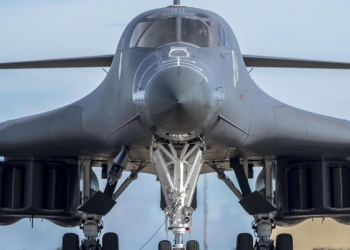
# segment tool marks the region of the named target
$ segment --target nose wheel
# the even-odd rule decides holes
[[[162,241],[160,241],[158,246],[158,250],[175,250],[180,249],[178,248],[173,248],[170,242],[171,241],[164,240]],[[200,246],[198,242],[198,241],[193,240],[189,240],[186,245],[186,250],[200,250]],[[184,250],[184,248],[181,248],[182,249]],[[243,249],[246,250],[248,249]]]
[[[199,250],[200,248],[198,241],[192,240],[191,240],[187,242],[186,246],[186,250]]]
[[[174,234],[174,243],[172,246],[169,241],[161,241],[159,244],[159,249],[164,250],[186,250],[183,241],[184,236],[189,228],[189,233],[192,223],[192,215],[195,209],[192,207],[192,203],[199,175],[204,162],[205,150],[205,142],[203,138],[198,138],[188,141],[171,141],[154,136],[151,144],[150,151],[151,158],[155,166],[162,189],[163,196],[166,206],[164,210],[167,220],[167,224],[166,228]],[[191,240],[187,242],[186,249],[191,250],[199,250],[199,245],[197,241]]]
[[[162,241],[160,241],[158,245],[158,250],[172,250],[172,246],[170,242],[171,241],[164,240]]]

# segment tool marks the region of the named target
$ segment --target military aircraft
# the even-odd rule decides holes
[[[1,190],[0,223],[7,225],[28,217],[44,218],[63,226],[81,226],[85,236],[80,247],[78,236],[74,234],[63,235],[63,249],[118,249],[118,236],[109,232],[102,237],[102,247],[98,237],[102,229],[101,217],[109,212],[122,192],[141,172],[156,174],[162,186],[162,207],[167,217],[168,229],[174,233],[175,242],[161,241],[158,249],[199,249],[199,242],[192,240],[184,244],[183,236],[189,228],[196,205],[195,191],[199,173],[216,172],[238,198],[244,209],[255,218],[254,230],[258,236],[254,246],[251,234],[239,234],[236,249],[293,249],[292,236],[283,234],[277,237],[276,244],[271,238],[271,232],[275,225],[293,225],[307,218],[321,216],[329,216],[342,223],[348,223],[349,199],[347,194],[349,169],[348,158],[349,153],[348,122],[315,114],[291,107],[270,97],[258,88],[247,71],[248,67],[350,68],[350,64],[342,63],[241,55],[234,33],[221,17],[209,11],[186,7],[175,1],[171,6],[143,13],[130,22],[122,36],[115,55],[0,64],[3,69],[18,68],[111,67],[102,84],[89,95],[70,105],[42,114],[10,121],[0,124],[0,154],[6,158],[1,165]],[[257,182],[257,191],[252,192],[248,184],[253,166],[263,165],[264,169]],[[97,189],[97,178],[90,169],[98,164],[103,170],[103,177],[109,180],[103,192]],[[241,190],[236,188],[224,173],[230,169],[235,171]],[[131,172],[130,177],[115,190],[123,170]],[[83,189],[79,185],[80,178],[83,182]]]

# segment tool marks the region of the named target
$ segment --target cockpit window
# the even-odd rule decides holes
[[[182,18],[181,36],[181,40],[184,42],[191,43],[201,47],[216,47],[220,46],[220,44],[218,40],[211,30],[204,23],[199,20],[196,19]]]
[[[222,29],[221,25],[215,22],[210,21],[206,21],[206,23],[215,34],[216,36],[219,40],[222,45],[226,47],[227,45],[227,41],[225,31]]]
[[[176,18],[168,18],[166,19],[161,19],[157,21],[145,31],[138,41],[137,43],[137,47],[157,48],[158,47],[167,44],[171,43],[176,42]]]
[[[140,22],[142,23],[138,23],[133,32],[132,36],[130,40],[130,47],[135,47],[140,37],[149,26],[152,23],[150,22]]]
[[[172,17],[170,18],[160,19],[156,21],[152,22],[151,21],[141,22],[135,27],[130,42],[130,47],[149,48],[157,48],[163,45],[178,42],[184,42],[193,44],[202,47],[214,47],[227,46],[226,36],[224,31],[218,23],[210,21],[205,22],[198,19],[179,17]]]

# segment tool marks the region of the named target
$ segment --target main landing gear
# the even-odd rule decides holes
[[[188,141],[175,141],[165,140],[158,137],[154,137],[151,146],[151,158],[155,166],[161,185],[166,207],[164,210],[165,214],[168,219],[167,230],[171,230],[174,235],[174,242],[173,246],[168,240],[159,242],[158,250],[184,250],[185,248],[183,237],[186,232],[191,230],[192,216],[194,210],[191,206],[192,201],[195,191],[199,175],[204,161],[205,151],[205,143],[202,138],[198,138]],[[186,245],[186,250],[199,250],[199,243],[193,240],[189,240]]]
[[[82,244],[81,249],[80,247],[79,240],[79,236],[76,234],[72,233],[68,233],[63,236],[62,243],[62,249],[65,250],[93,250],[97,249],[108,250],[118,250],[119,248],[119,242],[118,235],[114,233],[105,233],[102,239],[102,246],[100,245],[98,240],[97,240],[95,245],[86,246],[86,242]]]
[[[224,174],[224,169],[218,168],[214,162],[209,162],[208,164],[212,169],[218,173],[218,178],[224,181],[224,182],[232,191],[240,201],[240,203],[247,212],[254,217],[252,227],[255,233],[256,239],[254,244],[252,234],[242,233],[237,236],[236,246],[236,250],[293,250],[293,240],[291,235],[287,234],[278,235],[276,239],[276,243],[271,239],[272,231],[275,227],[275,212],[273,192],[273,174],[276,169],[276,160],[271,158],[267,158],[264,160],[263,177],[264,186],[260,191],[251,192],[251,191],[248,181],[248,174],[249,164],[247,159],[243,159],[242,163],[237,160],[230,160],[230,166],[235,172],[241,191],[239,191],[228,177]]]
[[[82,205],[78,211],[82,211],[81,216],[80,229],[82,229],[85,237],[79,243],[79,236],[71,233],[65,234],[62,239],[62,250],[119,250],[119,239],[117,234],[110,232],[104,234],[101,242],[99,238],[103,227],[102,217],[108,213],[116,203],[115,201],[133,180],[136,180],[140,171],[148,164],[141,162],[136,170],[131,171],[130,175],[122,184],[116,192],[114,191],[121,176],[123,171],[126,167],[127,161],[129,157],[129,152],[128,148],[123,146],[123,148],[115,159],[108,162],[108,182],[103,193],[99,190],[97,177],[93,173],[90,159],[84,159],[80,161],[79,169],[83,186],[82,189]]]

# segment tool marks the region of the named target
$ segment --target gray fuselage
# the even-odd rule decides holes
[[[276,100],[264,93],[254,82],[247,71],[235,36],[228,24],[219,16],[209,11],[194,8],[169,6],[165,8],[148,11],[140,15],[130,22],[122,35],[110,69],[105,79],[91,94],[68,106],[42,114],[9,121],[0,124],[0,154],[6,157],[73,158],[84,156],[107,158],[114,157],[123,145],[129,145],[131,152],[131,160],[136,161],[149,161],[149,146],[153,135],[172,140],[187,140],[200,136],[206,139],[207,151],[206,160],[223,161],[231,158],[268,156],[309,158],[320,157],[343,160],[349,155],[350,137],[350,127],[348,121],[322,116],[291,107]],[[207,39],[205,44],[191,41],[191,32],[197,32],[196,27]],[[172,30],[166,34],[157,34],[163,32],[159,27],[156,34],[151,32],[154,25],[170,25]],[[148,41],[143,38],[147,35],[152,38],[168,36],[168,41]],[[135,34],[135,29],[140,29],[139,34]],[[138,118],[128,123],[134,117]]]

